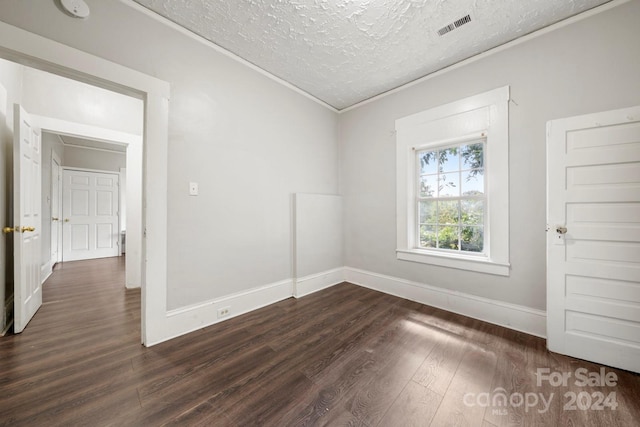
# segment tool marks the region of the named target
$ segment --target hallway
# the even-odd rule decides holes
[[[119,377],[131,370],[131,364],[123,362],[144,351],[140,343],[140,290],[125,290],[124,285],[124,256],[86,261],[59,263],[43,287],[43,304],[22,334],[0,338],[1,380],[0,425],[46,425],[61,424],[85,412],[98,409],[97,404],[110,407],[113,413],[129,404],[138,405],[137,396],[130,394],[123,399],[121,395],[113,395]]]

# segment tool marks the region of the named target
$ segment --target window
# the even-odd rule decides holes
[[[509,275],[508,241],[509,237],[508,186],[508,110],[509,88],[504,87],[397,120],[397,227],[398,238],[397,255],[398,259],[501,275]]]
[[[452,146],[420,150],[416,152],[417,191],[416,198],[418,233],[416,240],[418,248],[435,249],[468,253],[484,253],[485,201],[484,170],[484,138]]]

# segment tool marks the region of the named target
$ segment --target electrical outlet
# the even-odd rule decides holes
[[[224,308],[219,308],[217,312],[218,316],[218,318],[220,318],[228,316],[230,313],[230,307],[222,307]]]

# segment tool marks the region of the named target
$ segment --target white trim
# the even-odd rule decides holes
[[[167,260],[167,207],[168,121],[168,109],[170,89],[169,83],[137,71],[70,47],[0,21],[0,57],[89,84],[137,97],[145,101],[144,117],[145,141],[142,176],[142,215],[141,228],[146,232],[141,244],[140,264],[142,284],[141,325],[141,342],[146,345],[166,336]]]
[[[98,173],[102,174],[115,175],[119,177],[119,172],[110,170],[102,170],[85,168],[69,166],[64,166],[62,167],[63,171],[74,171],[83,172]]]
[[[291,297],[293,292],[293,279],[287,279],[278,282],[217,298],[204,302],[168,311],[167,316],[166,329],[163,335],[155,340],[147,343],[148,347],[191,332],[252,311]],[[230,311],[229,315],[222,318],[217,317],[218,308],[228,307]]]
[[[313,293],[333,286],[343,282],[345,276],[344,267],[338,268],[306,276],[295,280],[294,295],[295,298],[299,298]]]
[[[63,146],[67,148],[75,148],[80,149],[97,151],[101,152],[105,152],[122,155],[122,156],[126,156],[126,151],[122,151],[118,150],[104,148],[94,147],[79,145],[75,144],[63,143]]]
[[[345,277],[347,282],[445,310],[529,334],[544,338],[546,337],[546,312],[538,309],[485,298],[451,290],[358,269],[345,267]]]
[[[51,164],[50,187],[50,197],[53,201],[54,196],[53,187],[54,189],[54,181],[53,177],[54,171],[54,163],[57,164],[58,182],[58,193],[54,195],[57,198],[58,212],[54,213],[52,209],[50,209],[51,218],[56,217],[59,219],[55,222],[55,228],[58,235],[56,253],[57,256],[54,259],[54,255],[51,249],[51,241],[50,244],[50,263],[52,267],[62,259],[62,233],[60,233],[62,216],[62,201],[63,181],[62,177],[63,171],[62,166],[62,162],[55,150],[51,146]],[[54,223],[51,219],[49,228],[50,238],[53,235]],[[55,134],[61,142],[62,140],[59,134]],[[51,201],[50,206],[54,206]]]
[[[247,60],[201,36],[170,20],[138,3],[132,0],[119,0],[123,3],[132,8],[194,40],[239,63],[293,91],[338,114],[339,110],[311,94],[305,91]]]
[[[35,124],[42,130],[54,133],[63,136],[70,136],[110,143],[118,145],[141,144],[143,139],[141,135],[123,132],[101,127],[63,120],[51,117],[31,114]],[[64,146],[71,146],[81,148],[90,148],[88,147],[83,147],[71,144],[66,144],[62,138],[60,138]],[[120,153],[126,154],[124,151]]]
[[[508,106],[510,95],[510,86],[504,86],[416,113],[396,120],[396,255],[399,260],[417,262],[484,273],[508,276],[510,272],[509,263],[509,157]],[[485,138],[485,222],[484,231],[485,239],[484,256],[474,256],[459,252],[448,253],[419,248],[417,208],[416,203],[417,169],[416,152],[426,147],[447,142],[466,140],[478,134]]]
[[[121,257],[126,253],[123,251],[127,249],[125,247],[126,243],[126,220],[127,206],[126,202],[127,198],[127,177],[126,173],[127,169],[125,168],[119,168],[119,185],[120,190],[119,195],[120,199],[119,204],[119,251]],[[125,245],[122,244],[122,232],[125,231]],[[123,220],[122,218],[124,212],[125,220],[123,229]]]
[[[421,124],[484,108],[491,105],[510,101],[510,86],[507,85],[451,102],[395,120],[395,129],[399,130],[414,127]],[[474,132],[469,134],[457,135],[450,141],[463,140],[477,135],[481,135],[481,132]],[[435,141],[434,144],[439,145],[447,140],[442,141]],[[428,146],[432,144],[422,144]]]
[[[417,249],[413,250],[404,250],[396,249],[397,259],[406,261],[431,264],[446,267],[497,275],[506,276],[510,276],[510,264],[508,264],[492,261],[484,257],[465,256],[460,254],[439,254],[434,251],[429,253]]]
[[[449,72],[468,65],[500,52],[537,38],[564,27],[575,23],[629,2],[630,0],[613,0],[606,3],[583,12],[513,40],[451,65],[433,72],[425,76],[412,81],[342,109],[337,112],[340,114],[355,109],[393,94],[400,92]]]

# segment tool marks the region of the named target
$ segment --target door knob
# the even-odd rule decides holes
[[[3,234],[7,234],[15,231],[17,230],[13,227],[4,227],[2,230]]]
[[[71,220],[69,218],[65,218],[64,221],[64,222],[68,222]]]
[[[59,221],[59,218],[57,217],[52,217],[52,221]]]
[[[21,227],[21,233],[27,232],[25,231],[31,232],[35,231],[36,228],[31,226],[25,226]]]
[[[566,234],[567,232],[567,228],[563,226],[557,226],[556,228],[556,232],[559,234]]]

